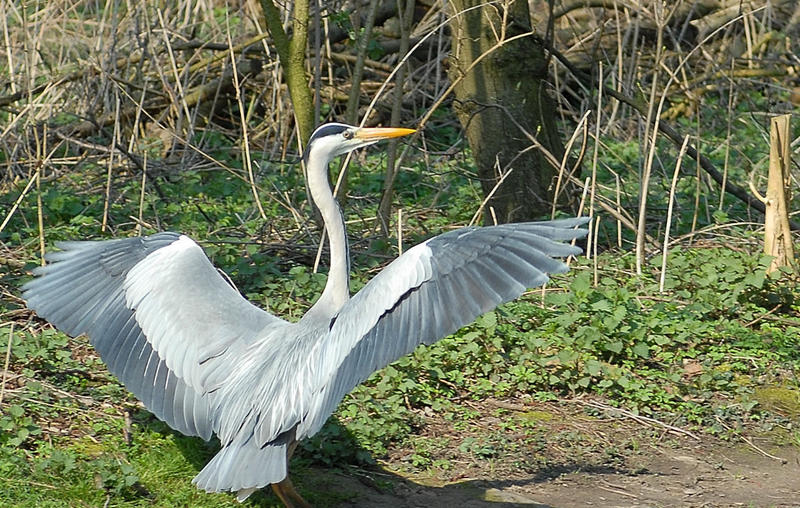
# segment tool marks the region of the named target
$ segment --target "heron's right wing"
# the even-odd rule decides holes
[[[443,234],[414,247],[392,262],[345,305],[330,326],[330,331],[319,344],[316,354],[321,391],[315,403],[319,405],[310,412],[316,418],[298,430],[298,437],[315,433],[344,395],[378,369],[410,352],[420,344],[430,344],[455,331],[496,306],[519,296],[527,289],[545,284],[549,274],[567,271],[567,265],[553,258],[579,254],[581,249],[562,242],[586,236],[586,230],[573,228],[586,223],[586,218],[534,223],[510,224],[479,228],[467,228]]]
[[[159,233],[151,236],[95,242],[64,242],[56,245],[62,250],[47,254],[48,265],[35,271],[37,277],[23,287],[28,306],[61,330],[73,336],[86,333],[108,367],[153,413],[181,432],[208,438],[211,434],[210,404],[205,396],[206,386],[210,378],[217,384],[231,368],[220,361],[229,354],[238,355],[268,326],[285,322],[247,302],[216,270],[198,245],[187,237],[173,233]]]

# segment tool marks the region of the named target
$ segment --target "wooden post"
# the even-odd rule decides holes
[[[795,259],[789,222],[789,212],[788,207],[790,196],[790,121],[791,115],[787,114],[771,118],[770,145],[770,157],[768,183],[766,198],[765,231],[765,253],[774,257],[767,273],[772,272],[780,267],[791,265]]]

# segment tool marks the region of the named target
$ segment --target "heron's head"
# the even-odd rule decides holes
[[[373,144],[381,140],[404,136],[415,132],[415,129],[397,128],[362,128],[339,123],[328,123],[319,127],[312,133],[303,157],[307,164],[313,158],[323,160],[326,164],[335,157],[359,148]]]

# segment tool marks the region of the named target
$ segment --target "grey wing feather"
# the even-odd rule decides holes
[[[553,258],[580,254],[581,249],[562,242],[586,236],[586,231],[574,228],[585,223],[587,219],[569,219],[540,223],[512,224],[480,228],[467,228],[443,234],[413,248],[389,265],[345,305],[320,347],[320,376],[323,380],[311,419],[298,429],[298,437],[315,434],[344,395],[378,369],[408,353],[421,343],[430,344],[457,330],[498,305],[518,297],[528,288],[540,286],[548,280],[548,274],[568,271],[567,265]]]
[[[180,432],[209,439],[212,433],[207,418],[195,418],[208,413],[207,402],[169,370],[146,340],[134,317],[134,312],[125,306],[121,276],[150,253],[177,240],[178,234],[162,233],[146,239],[137,238],[96,242],[58,242],[61,251],[48,253],[46,259],[52,264],[35,270],[36,278],[23,287],[28,306],[61,330],[73,336],[86,333],[112,373],[158,417]],[[144,375],[142,368],[151,364],[150,376]],[[152,388],[157,384],[166,388],[162,391]]]
[[[212,433],[210,402],[201,388],[199,360],[208,346],[229,347],[238,339],[244,342],[253,338],[253,330],[279,320],[262,311],[255,310],[218,275],[199,247],[186,237],[173,233],[160,233],[149,237],[123,239],[100,242],[65,242],[57,244],[61,251],[50,253],[45,258],[51,263],[35,271],[37,277],[22,288],[28,306],[63,331],[73,336],[86,333],[108,367],[154,414],[180,432],[209,439]],[[214,328],[203,328],[204,321],[194,319],[196,312],[202,312],[219,301],[229,314],[215,324],[227,332],[221,338]],[[130,276],[132,272],[138,274],[134,280]],[[244,318],[253,318],[243,324]]]

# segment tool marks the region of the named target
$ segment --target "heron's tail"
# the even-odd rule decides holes
[[[255,439],[251,438],[243,444],[234,442],[224,446],[192,481],[199,488],[209,492],[216,492],[227,491],[237,492],[237,500],[241,502],[256,490],[267,485],[282,481],[287,475],[287,447],[288,443],[280,439],[267,444],[262,447],[258,446]]]

